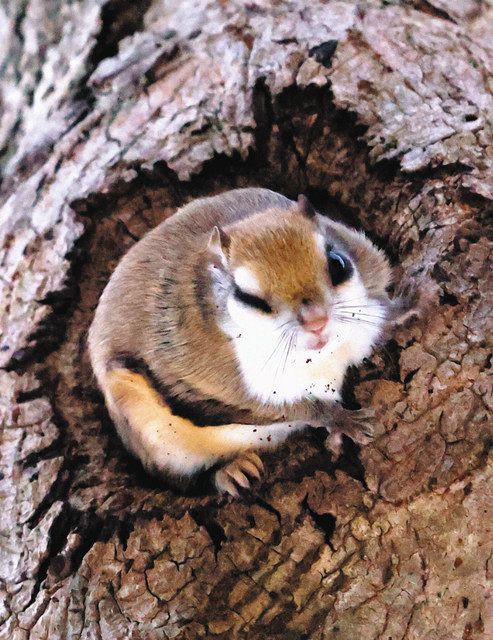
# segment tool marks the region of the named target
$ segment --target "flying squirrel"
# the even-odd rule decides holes
[[[90,330],[88,344],[93,371],[122,441],[150,473],[160,475],[184,491],[205,471],[210,470],[217,491],[236,496],[264,471],[258,451],[276,447],[289,436],[310,426],[328,428],[331,447],[337,451],[343,434],[364,445],[372,438],[371,414],[365,410],[351,411],[341,405],[341,389],[348,366],[359,364],[394,327],[420,312],[415,289],[390,298],[388,291],[393,275],[387,256],[362,233],[318,213],[303,195],[295,202],[264,188],[238,189],[191,202],[153,229],[131,248],[114,271],[100,299]]]

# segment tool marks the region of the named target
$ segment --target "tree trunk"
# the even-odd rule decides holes
[[[0,8],[0,139],[2,180],[0,194],[0,396],[1,448],[0,640],[213,638],[379,640],[493,639],[493,402],[492,393],[493,223],[493,5],[490,0],[343,1],[187,0],[7,0]],[[360,450],[347,441],[338,460],[328,453],[316,433],[300,437],[266,459],[267,479],[240,502],[212,495],[180,496],[148,477],[120,446],[95,386],[84,351],[86,333],[100,293],[119,258],[146,231],[191,199],[247,184],[267,186],[292,197],[304,191],[325,211],[364,229],[411,278],[428,274],[441,288],[433,317],[403,330],[350,377],[360,404],[374,407],[378,417],[376,442]]]

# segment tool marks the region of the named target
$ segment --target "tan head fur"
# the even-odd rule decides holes
[[[235,227],[231,235],[231,242],[229,250],[229,264],[233,273],[238,267],[243,267],[251,271],[266,299],[272,303],[283,302],[292,306],[299,305],[304,298],[320,304],[324,301],[323,281],[319,275],[324,272],[325,259],[316,241],[314,223],[296,212],[274,209],[257,215]]]

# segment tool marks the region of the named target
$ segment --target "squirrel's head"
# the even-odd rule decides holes
[[[283,344],[297,350],[320,350],[356,340],[368,345],[367,352],[375,342],[385,321],[386,289],[390,283],[391,271],[387,258],[364,234],[317,214],[305,197],[301,196],[290,209],[270,209],[222,229],[215,227],[210,236],[208,248],[221,328],[233,339],[240,334],[243,339],[251,339],[253,349],[258,341],[272,343],[272,349]],[[286,348],[279,346],[279,357],[283,356]]]

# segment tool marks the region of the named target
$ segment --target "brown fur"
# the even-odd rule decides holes
[[[315,244],[313,236],[314,223],[301,215],[285,209],[272,208],[266,212],[255,215],[236,225],[232,234],[229,255],[232,268],[241,265],[248,267],[255,275],[268,299],[284,301],[294,307],[298,305],[302,298],[308,298],[317,303],[322,303],[323,297],[319,273],[324,270],[324,262]]]

